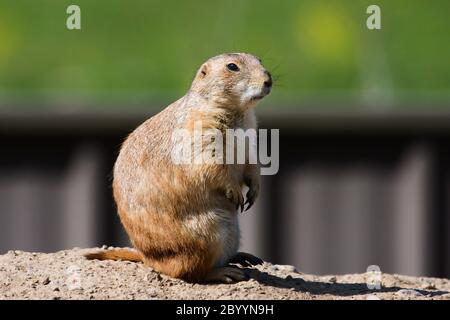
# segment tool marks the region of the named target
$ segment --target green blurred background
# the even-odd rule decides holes
[[[284,106],[334,108],[354,107],[359,108],[381,107],[396,108],[437,108],[450,102],[450,2],[446,0],[387,1],[343,0],[328,1],[306,0],[238,0],[222,1],[200,0],[193,1],[91,0],[0,0],[0,105],[27,108],[47,106],[91,108],[96,107],[163,106],[185,93],[198,66],[209,57],[223,52],[244,51],[253,53],[261,57],[264,63],[276,76],[276,87],[270,100],[263,103],[267,108]],[[374,31],[366,29],[366,7],[376,3],[382,8],[382,30]],[[71,3],[81,6],[82,30],[69,31],[66,27],[66,9]]]

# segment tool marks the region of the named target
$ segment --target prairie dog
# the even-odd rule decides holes
[[[255,164],[174,164],[170,155],[174,146],[172,134],[175,129],[184,129],[192,132],[197,123],[201,123],[202,129],[217,129],[221,131],[231,128],[256,128],[256,120],[253,108],[257,102],[270,93],[272,85],[272,76],[262,65],[260,59],[248,53],[230,53],[209,58],[198,70],[187,94],[139,126],[124,142],[114,167],[113,192],[120,218],[136,250],[116,249],[97,252],[85,255],[90,259],[107,259],[141,261],[164,274],[191,282],[230,282],[247,279],[244,270],[230,266],[230,261],[244,264],[256,264],[263,261],[247,253],[237,252],[239,244],[238,208],[244,208],[242,188],[246,184],[249,189],[246,195],[248,207],[252,205],[258,195],[260,182],[259,166]]]

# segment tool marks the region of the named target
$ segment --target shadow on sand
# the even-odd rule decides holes
[[[308,292],[315,295],[324,295],[328,294],[338,296],[346,296],[372,294],[377,293],[396,292],[403,289],[410,289],[412,288],[392,287],[383,287],[380,289],[369,289],[366,283],[332,283],[309,281],[304,280],[300,278],[295,278],[288,276],[287,278],[283,278],[276,276],[254,269],[246,268],[248,274],[250,278],[255,280],[262,284],[279,288],[293,289],[299,292]],[[437,291],[435,290],[431,291],[413,288],[414,290],[425,296],[432,297],[449,293],[446,291]]]

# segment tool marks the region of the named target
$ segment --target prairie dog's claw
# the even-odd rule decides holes
[[[249,277],[245,271],[236,267],[232,267],[228,266],[226,267],[222,267],[214,269],[208,274],[206,278],[206,282],[214,282],[231,283],[235,282],[248,280]]]
[[[244,205],[248,205],[245,209],[244,211],[248,211],[252,206],[254,203],[252,200],[248,199],[247,200]]]
[[[246,195],[247,200],[246,200],[245,204],[248,204],[247,208],[244,210],[246,211],[250,209],[253,205],[257,197],[259,192],[259,188],[255,187],[249,187],[249,189]]]
[[[263,260],[251,254],[244,252],[237,252],[235,256],[234,256],[230,259],[229,263],[235,263],[240,264],[244,267],[250,267],[248,266],[258,265],[263,263]]]

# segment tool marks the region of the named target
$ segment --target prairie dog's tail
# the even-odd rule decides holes
[[[99,260],[121,260],[137,262],[142,262],[143,260],[141,254],[137,251],[133,249],[125,248],[120,248],[118,249],[113,249],[98,251],[90,253],[84,254],[85,257],[90,260],[98,259]]]

